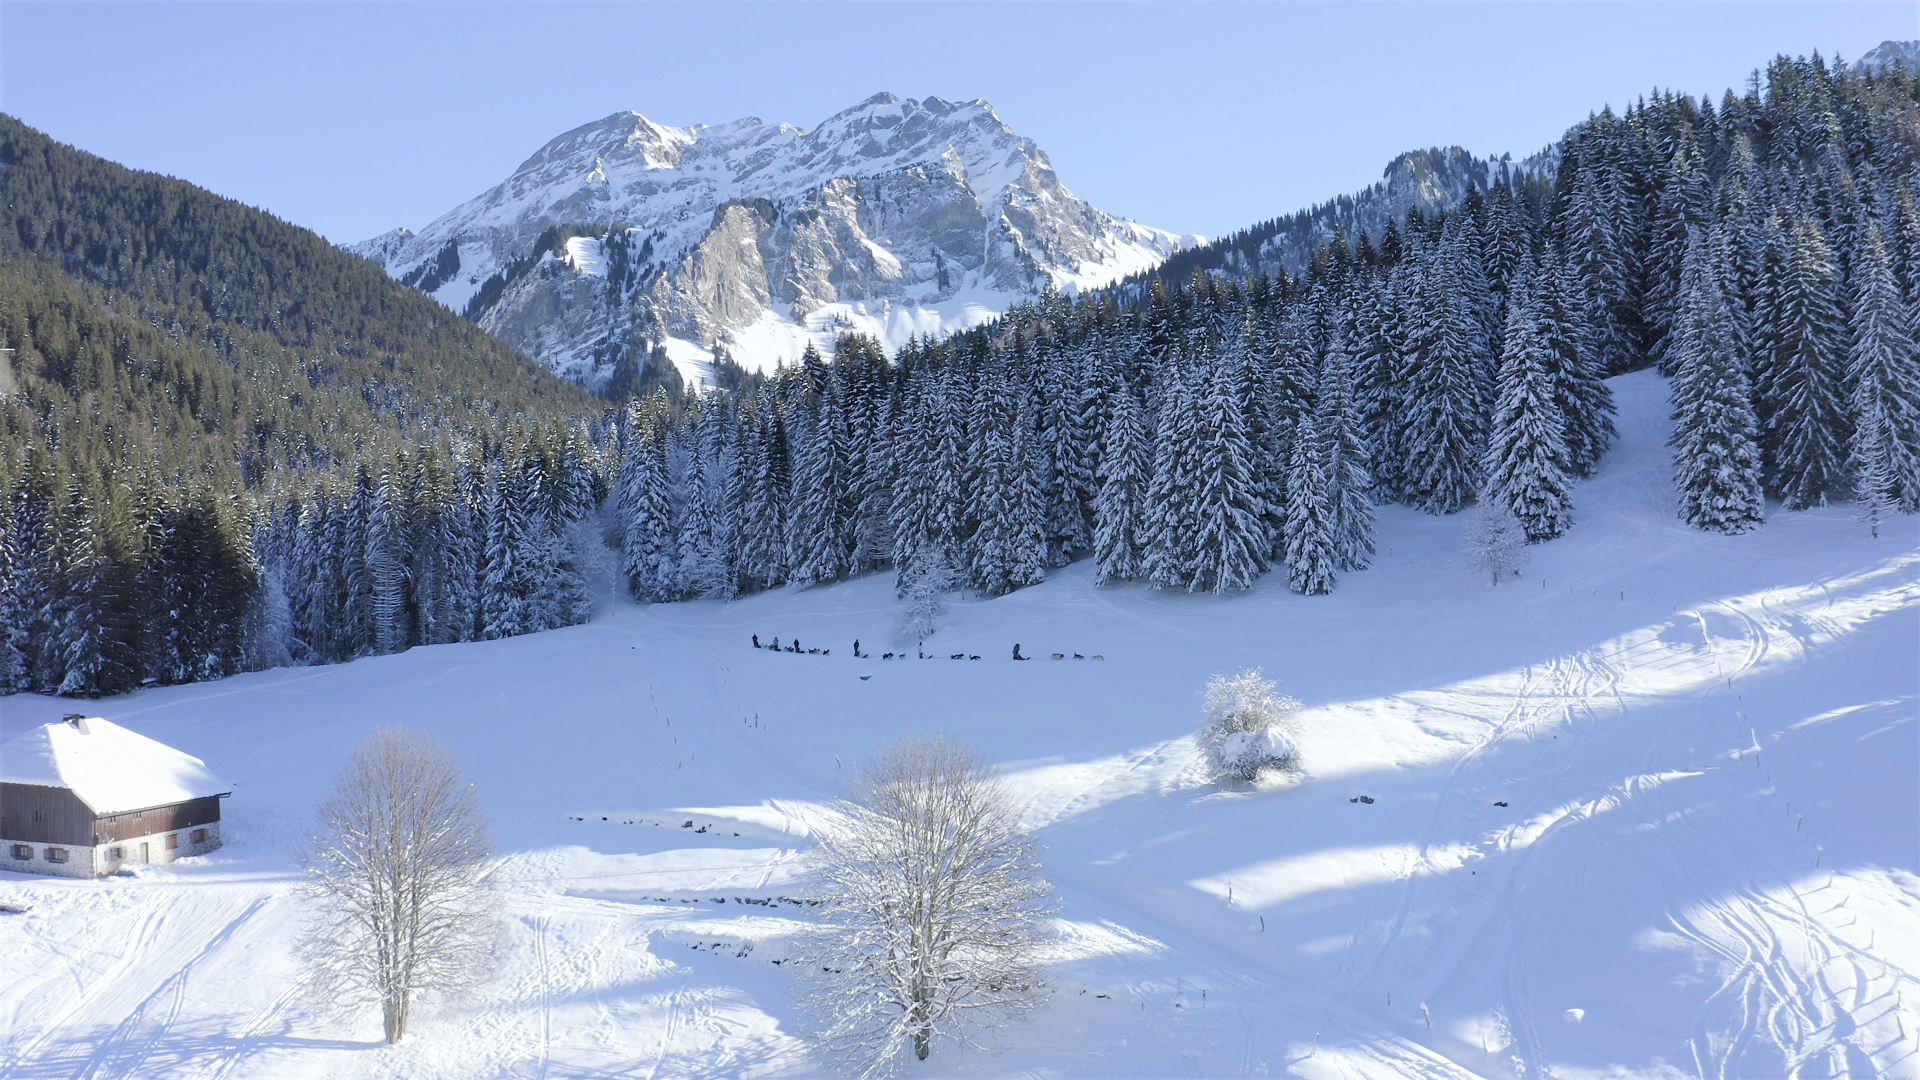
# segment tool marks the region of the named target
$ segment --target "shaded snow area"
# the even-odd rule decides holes
[[[806,892],[794,873],[818,807],[857,760],[904,733],[958,732],[996,758],[1024,797],[1061,897],[1053,1002],[1035,1025],[997,1035],[998,1057],[936,1051],[925,1075],[1428,1077],[1915,1077],[1920,1016],[1920,882],[1915,872],[1916,685],[1920,672],[1920,522],[1904,517],[1874,541],[1845,507],[1776,515],[1759,533],[1725,538],[1686,530],[1673,517],[1661,380],[1645,373],[1617,380],[1623,440],[1577,494],[1580,525],[1496,589],[1461,564],[1463,520],[1382,509],[1379,563],[1322,598],[1292,595],[1270,574],[1248,595],[1212,598],[1093,587],[1084,561],[1005,598],[958,602],[920,660],[855,659],[851,642],[884,652],[895,605],[886,577],[734,601],[615,608],[591,624],[504,641],[430,647],[330,668],[273,671],[102,702],[110,719],[197,756],[233,782],[222,851],[130,877],[85,882],[0,874],[0,901],[33,909],[0,917],[0,1077],[781,1076],[816,1074],[782,964]],[[385,722],[420,726],[456,744],[485,798],[504,854],[509,952],[497,976],[462,999],[427,1001],[400,1046],[381,1046],[379,1017],[329,1021],[300,994],[290,948],[300,916],[288,846],[352,742]],[[1230,790],[1207,785],[1191,738],[1207,676],[1258,665],[1301,701],[1303,777]],[[0,705],[7,735],[59,718],[68,702],[17,696]],[[753,651],[752,633],[830,649],[830,656]]]

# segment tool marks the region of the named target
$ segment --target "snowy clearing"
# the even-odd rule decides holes
[[[819,805],[852,762],[901,733],[948,731],[975,740],[1024,794],[1062,900],[1053,1007],[991,1057],[936,1051],[926,1074],[1378,1077],[1920,1076],[1920,829],[1914,811],[1920,642],[1920,521],[1902,517],[1873,541],[1847,507],[1783,514],[1746,537],[1698,534],[1674,519],[1662,380],[1644,372],[1616,379],[1622,440],[1576,495],[1578,525],[1496,589],[1461,564],[1462,519],[1380,508],[1378,563],[1323,597],[1297,597],[1272,573],[1247,596],[1212,598],[1093,587],[1086,561],[997,601],[959,601],[922,660],[855,659],[850,643],[885,652],[895,606],[888,576],[735,601],[615,608],[591,624],[503,641],[429,647],[334,667],[281,670],[103,700],[93,712],[193,755],[232,784],[223,851],[134,875],[86,882],[0,874],[0,937],[0,1077],[789,1076],[821,1070],[795,1026],[783,941],[806,910],[794,865]],[[498,975],[460,1000],[423,1002],[410,1037],[387,1048],[375,1013],[340,1023],[306,1000],[289,950],[300,920],[289,846],[351,743],[387,722],[424,727],[456,745],[482,790],[502,852],[511,948]],[[1257,665],[1299,700],[1305,776],[1255,789],[1206,786],[1192,734],[1207,676]],[[0,700],[0,737],[60,718],[72,701],[21,696]],[[752,633],[832,648],[827,657],[752,651]]]

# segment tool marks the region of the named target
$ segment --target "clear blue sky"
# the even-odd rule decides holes
[[[1920,4],[1446,4],[825,4],[118,4],[5,2],[0,9],[0,108],[62,140],[129,165],[175,174],[346,242],[426,222],[499,181],[553,135],[621,109],[635,109],[664,124],[718,123],[749,115],[807,126],[878,91],[992,101],[1007,122],[1047,150],[1065,183],[1099,207],[1163,228],[1217,234],[1372,183],[1393,155],[1411,147],[1458,144],[1478,153],[1531,153],[1603,103],[1619,105],[1656,86],[1718,94],[1778,52],[1857,56],[1886,38],[1920,38]]]

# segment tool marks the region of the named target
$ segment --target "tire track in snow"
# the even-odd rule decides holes
[[[1530,665],[1521,671],[1519,688],[1507,697],[1508,707],[1500,719],[1487,728],[1468,748],[1453,758],[1437,791],[1421,837],[1403,872],[1396,876],[1392,887],[1373,902],[1363,925],[1385,924],[1380,939],[1370,947],[1368,957],[1350,965],[1335,991],[1335,998],[1344,998],[1374,978],[1405,931],[1416,892],[1424,876],[1419,871],[1436,867],[1431,850],[1450,806],[1450,800],[1465,773],[1480,760],[1483,754],[1515,732],[1532,724],[1532,711],[1526,706],[1533,690],[1554,675],[1563,675],[1560,657],[1541,665]],[[1378,913],[1389,892],[1393,897],[1391,914],[1382,919]]]
[[[1837,937],[1807,910],[1804,900],[1784,878],[1775,883],[1795,899],[1787,905],[1758,883],[1764,861],[1735,834],[1678,804],[1669,786],[1631,780],[1621,805],[1649,832],[1662,838],[1667,857],[1652,866],[1666,884],[1668,921],[1676,931],[1722,962],[1722,982],[1704,1001],[1693,1026],[1691,1049],[1698,1074],[1707,1080],[1801,1076],[1803,1067],[1821,1057],[1845,1059],[1845,1051],[1832,1035],[1844,1024],[1851,1029],[1846,1042],[1872,1059],[1887,1047],[1858,1037],[1864,1028],[1837,1006],[1839,995],[1823,973],[1838,961],[1852,970],[1856,1001],[1874,988],[1859,959],[1865,952]],[[1814,628],[1836,642],[1841,638],[1826,615],[1836,602],[1825,581],[1799,591],[1819,605],[1811,616],[1776,588],[1706,606],[1730,616],[1742,629],[1739,663],[1730,674],[1718,663],[1726,638],[1713,639],[1702,611],[1693,611],[1716,667],[1714,684],[1697,685],[1691,697],[1703,701],[1782,654],[1797,666],[1805,666],[1814,650],[1790,626]],[[1643,774],[1657,774],[1662,760],[1673,760],[1688,733],[1651,740],[1643,756]],[[1619,685],[1640,671],[1622,662],[1631,651],[1594,651],[1595,660],[1621,670]],[[1780,1055],[1753,1073],[1741,1069],[1757,1043],[1769,1043]],[[1804,964],[1796,964],[1781,927],[1797,932]],[[1708,851],[1737,861],[1736,873],[1717,871]],[[1632,704],[1624,690],[1614,695],[1621,716],[1631,716]],[[1708,908],[1689,907],[1711,897]],[[1730,1012],[1727,1023],[1714,1018]]]
[[[534,922],[540,995],[540,1074],[543,1080],[549,1075],[551,1064],[551,986],[547,939],[551,924],[551,914],[536,916]]]
[[[170,911],[167,907],[150,900],[148,908],[135,928],[128,945],[103,974],[91,984],[84,987],[75,999],[41,1027],[40,1033],[18,1051],[7,1064],[5,1071],[0,1073],[0,1080],[12,1078],[25,1063],[36,1058],[43,1046],[71,1025],[76,1016],[116,986],[151,942],[159,935]]]
[[[184,1003],[187,981],[197,966],[224,946],[246,922],[268,903],[268,897],[256,896],[243,911],[229,920],[189,959],[140,1000],[114,1028],[93,1047],[85,1064],[73,1075],[78,1080],[138,1074],[138,1068],[154,1056],[153,1052],[178,1019]],[[167,1014],[143,1037],[136,1040],[150,1009],[164,997]],[[158,932],[143,935],[129,950],[129,954],[150,952]],[[133,1071],[123,1071],[117,1067],[125,1061]],[[56,1029],[50,1027],[46,1036],[54,1035]]]

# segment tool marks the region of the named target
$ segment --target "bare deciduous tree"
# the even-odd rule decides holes
[[[802,1007],[813,1017],[823,1048],[863,1078],[889,1074],[905,1064],[908,1051],[925,1060],[938,1039],[973,1044],[975,1033],[1022,1019],[1046,1000],[1041,958],[1046,917],[1052,913],[1051,887],[1041,874],[1030,838],[1020,827],[1020,812],[986,760],[965,744],[937,737],[902,741],[876,755],[835,805],[835,816],[810,856],[811,881],[824,899],[820,927],[795,948],[807,987]]]
[[[1527,565],[1529,556],[1524,528],[1511,511],[1495,504],[1490,500],[1485,500],[1471,512],[1463,540],[1463,551],[1470,567],[1488,572],[1493,585],[1497,586],[1502,578],[1510,573],[1516,574]]]
[[[898,590],[903,603],[896,616],[894,641],[902,645],[919,643],[934,633],[947,613],[946,595],[959,587],[958,576],[948,567],[943,558],[925,556],[919,565],[907,575]]]
[[[496,907],[489,879],[491,844],[486,816],[451,747],[427,734],[386,727],[359,743],[316,809],[317,826],[300,855],[315,910],[302,945],[320,1000],[343,1009],[379,1003],[390,1044],[406,1033],[412,1000],[423,992],[461,990],[481,977],[491,964],[497,935]]]

